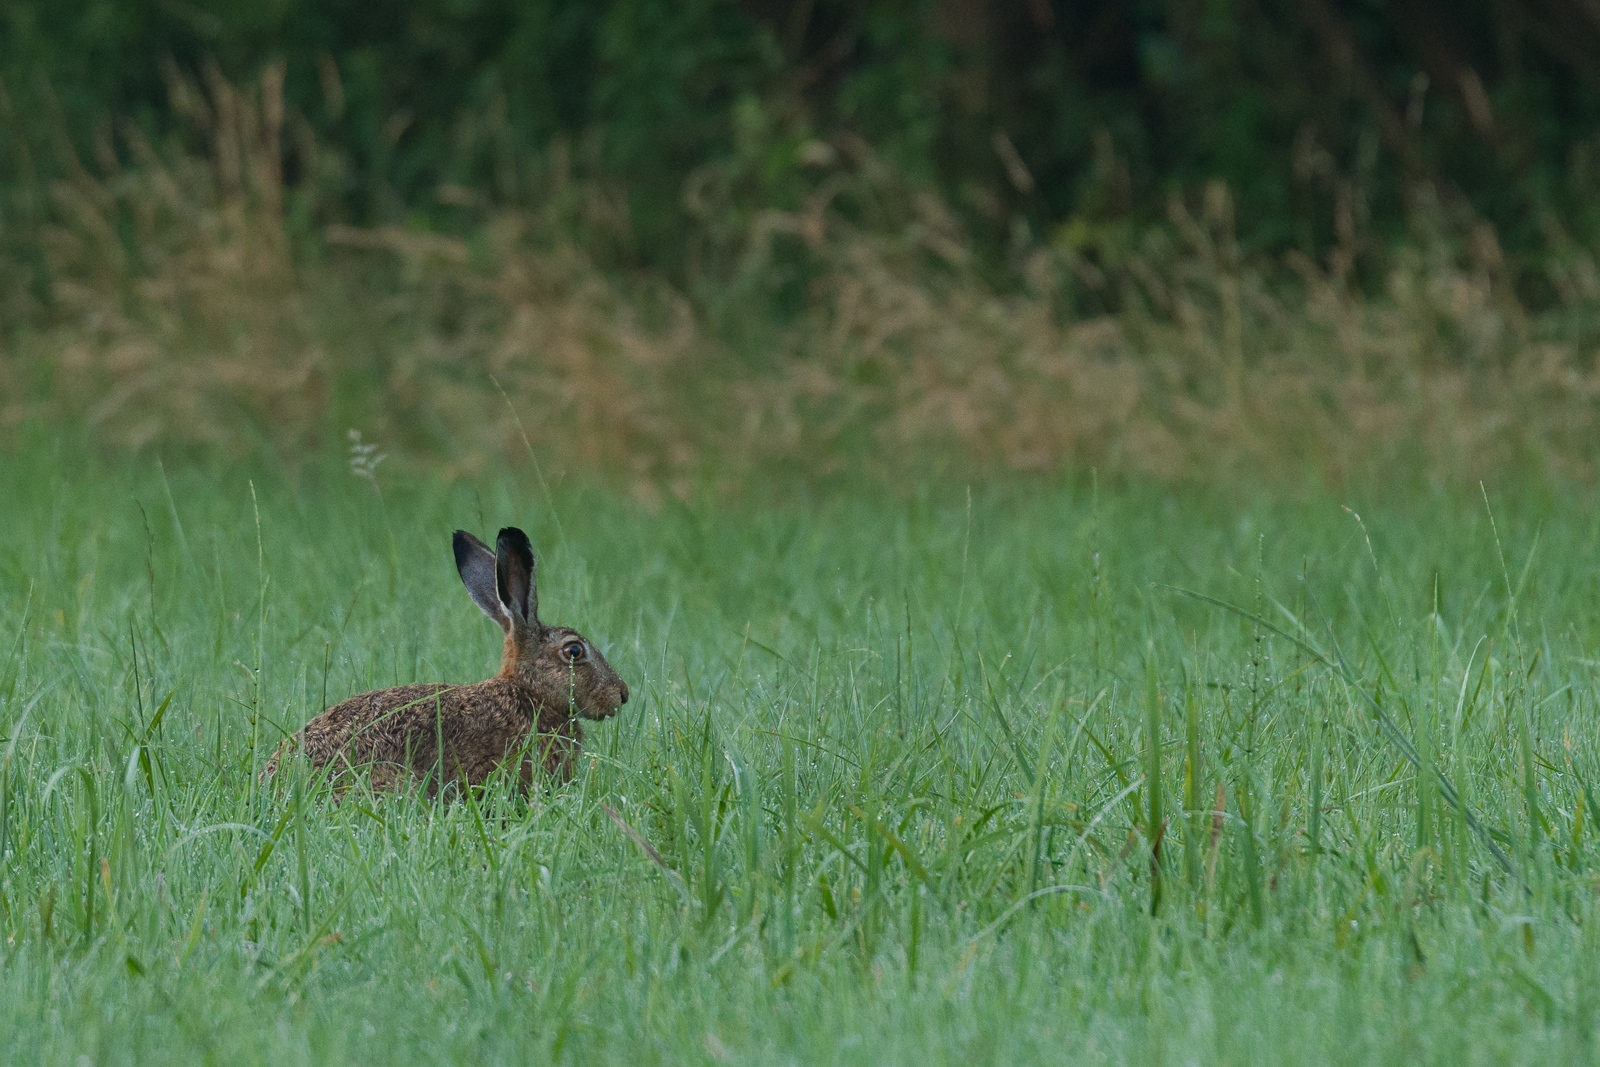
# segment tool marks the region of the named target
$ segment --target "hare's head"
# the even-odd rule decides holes
[[[500,529],[494,551],[468,532],[456,530],[452,542],[459,575],[477,606],[506,631],[501,676],[529,688],[545,710],[559,713],[564,708],[582,717],[599,720],[613,716],[628,698],[628,688],[597,648],[577,631],[567,627],[546,625],[538,619],[534,560],[529,539],[521,529],[511,527]]]

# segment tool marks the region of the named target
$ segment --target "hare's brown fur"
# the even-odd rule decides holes
[[[455,542],[458,569],[475,602],[506,630],[502,668],[496,677],[471,685],[427,683],[361,693],[328,709],[278,746],[262,775],[270,778],[287,755],[303,749],[315,770],[326,769],[337,780],[365,771],[376,790],[401,788],[414,781],[432,794],[449,783],[478,787],[499,767],[514,765],[522,790],[531,787],[536,765],[558,781],[570,778],[584,736],[578,717],[602,719],[615,714],[629,690],[601,654],[575,630],[538,622],[531,551],[521,530],[502,529],[496,554],[470,535],[457,531]]]

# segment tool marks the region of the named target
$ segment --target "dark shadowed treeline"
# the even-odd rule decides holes
[[[1336,240],[1338,198],[1386,244],[1403,223],[1407,182],[1425,179],[1492,223],[1509,249],[1537,246],[1552,215],[1585,229],[1595,225],[1600,186],[1600,8],[1583,0],[1396,0],[1390,3],[1325,0],[939,0],[932,2],[809,0],[412,0],[382,5],[336,0],[184,4],[10,0],[0,21],[0,71],[11,103],[0,156],[12,181],[61,127],[86,152],[112,119],[133,119],[148,131],[174,129],[169,68],[197,76],[211,63],[236,83],[283,63],[288,184],[322,179],[324,210],[366,224],[416,212],[449,226],[439,186],[459,186],[511,201],[528,194],[552,165],[575,166],[625,188],[632,241],[616,252],[626,263],[678,267],[688,253],[685,185],[707,166],[733,170],[745,198],[792,209],[813,187],[803,173],[812,139],[855,134],[897,168],[939,188],[992,246],[1012,241],[1014,227],[1072,227],[1064,239],[1114,245],[1116,220],[1165,217],[1168,194],[1220,179],[1231,188],[1247,245],[1311,252]],[[294,145],[300,125],[324,146],[314,175]]]

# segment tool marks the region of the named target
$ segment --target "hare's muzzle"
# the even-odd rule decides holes
[[[617,678],[613,683],[600,685],[591,690],[589,698],[580,706],[580,714],[585,718],[596,721],[608,719],[617,715],[621,705],[627,702],[630,693],[626,684]]]

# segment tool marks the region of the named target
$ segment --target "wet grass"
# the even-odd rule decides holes
[[[508,474],[446,482],[329,462],[288,476],[255,467],[85,464],[69,446],[31,443],[0,459],[0,1031],[18,1061],[39,1062],[778,1062],[1570,1062],[1591,1059],[1600,998],[1596,853],[1600,526],[1589,496],[1509,488],[1368,502],[1314,492],[1262,501],[1134,484],[934,485],[891,494],[870,485],[653,508],[594,487]],[[529,529],[539,558],[541,613],[597,640],[636,694],[620,718],[591,729],[582,769],[571,786],[524,800],[502,785],[455,804],[358,794],[335,806],[302,776],[266,789],[254,777],[278,738],[329,703],[372,686],[487,677],[498,661],[498,636],[459,587],[448,546],[453,527],[489,532],[509,522]]]

